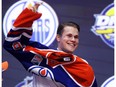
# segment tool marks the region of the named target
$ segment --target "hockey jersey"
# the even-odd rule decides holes
[[[26,51],[41,55],[42,57],[47,58],[47,60],[46,64],[52,67],[53,68],[59,66],[61,66],[64,71],[75,83],[76,84],[81,85],[79,86],[90,87],[92,86],[95,79],[94,73],[90,65],[83,59],[75,55],[66,53],[62,51],[50,50],[51,49],[45,50],[36,48],[30,47],[32,46],[28,46],[24,48],[24,51]]]
[[[27,71],[34,73],[33,87],[51,87],[55,87],[54,84],[57,87],[97,87],[95,76],[92,68],[85,60],[75,55],[66,53],[64,52],[53,50],[48,50],[50,49],[46,46],[38,42],[30,41],[30,39],[32,35],[32,25],[34,20],[36,20],[41,17],[42,14],[37,12],[33,12],[31,9],[25,8],[27,9],[24,9],[15,21],[12,28],[9,32],[6,39],[5,38],[4,47],[5,49],[20,61]],[[32,62],[34,59],[38,61],[38,63],[37,64]],[[50,86],[49,85],[49,83],[52,83],[52,85]]]

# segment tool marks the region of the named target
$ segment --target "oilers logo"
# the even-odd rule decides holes
[[[45,2],[44,1],[40,0],[21,0],[15,3],[9,8],[4,17],[3,22],[3,31],[5,36],[6,36],[8,32],[12,27],[12,25],[14,21],[22,11],[25,8],[31,4],[33,5],[35,2],[40,1],[41,3],[41,1],[44,3],[39,7],[38,12],[41,12],[42,14],[41,18],[35,21],[34,22],[32,27],[33,29],[33,35],[31,39],[31,40],[39,42],[46,45],[47,46],[49,46],[54,40],[56,35],[56,31],[58,26],[58,18],[55,12],[51,6]]]
[[[47,68],[40,66],[36,65],[38,66],[34,65],[36,66],[33,66],[29,68],[29,72],[31,72],[35,74],[36,75],[41,76],[39,77],[44,77],[48,79],[54,80],[54,76],[51,70]],[[24,81],[21,82],[16,85],[15,87],[33,87],[33,82],[32,82],[34,77],[32,75],[31,77],[27,76],[24,80]]]
[[[100,36],[103,41],[109,46],[112,48],[114,48],[114,22],[115,24],[114,20],[115,22],[114,18],[115,20],[114,15],[114,3],[113,3],[109,5],[100,13],[102,14],[95,14],[94,16],[96,20],[94,26],[92,26],[92,29],[91,29],[95,35]]]

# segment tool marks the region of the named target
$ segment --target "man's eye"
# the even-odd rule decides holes
[[[70,34],[66,36],[71,37],[73,36]]]
[[[78,36],[73,37],[76,38],[78,38]]]

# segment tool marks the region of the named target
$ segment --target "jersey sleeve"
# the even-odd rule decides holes
[[[97,84],[93,69],[92,68],[88,63],[88,62],[81,58],[77,56],[75,62],[67,65],[63,65],[64,68],[67,73],[69,74],[70,78],[72,78],[75,82],[76,83],[81,86],[84,87],[97,87]]]
[[[44,45],[40,44],[42,43],[30,41],[30,39],[32,35],[33,32],[32,27],[33,22],[41,17],[42,14],[37,12],[33,12],[31,9],[25,8],[20,14],[14,22],[13,25],[12,29],[10,29],[9,33],[8,31],[7,37],[6,37],[3,45],[4,49],[5,49],[17,59],[18,59],[21,64],[23,65],[26,70],[31,66],[34,64],[31,62],[32,58],[36,55],[34,54],[29,52],[25,52],[22,50],[26,45],[30,45],[34,47],[41,48],[48,49],[48,47]]]

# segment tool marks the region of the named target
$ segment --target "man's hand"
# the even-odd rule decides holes
[[[43,4],[43,2],[37,2],[39,3],[35,3],[34,6],[30,5],[26,8],[33,10],[31,11],[36,12],[37,12],[39,6]]]

